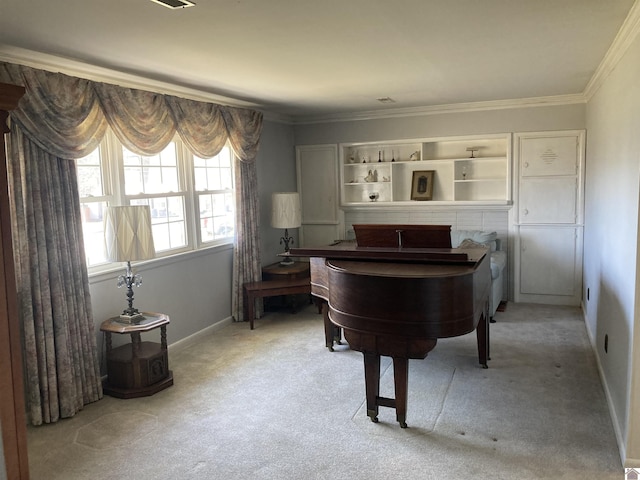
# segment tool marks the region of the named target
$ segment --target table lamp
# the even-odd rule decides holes
[[[297,228],[301,226],[301,211],[299,194],[296,192],[278,192],[272,194],[272,206],[271,225],[275,228],[285,228],[284,236],[280,238],[280,244],[284,244],[285,248],[285,253],[289,253],[289,245],[293,243],[293,238],[288,236],[288,228]],[[282,265],[290,265],[294,262],[289,256],[279,263]]]
[[[141,275],[132,273],[131,261],[138,261],[152,259],[155,255],[151,224],[150,208],[146,205],[137,205],[135,206],[116,206],[107,208],[104,220],[105,243],[107,260],[114,262],[126,262],[126,273],[118,277],[117,287],[127,286],[128,307],[120,314],[120,320],[126,323],[134,323],[145,317],[133,306],[133,286],[139,287],[142,283]]]

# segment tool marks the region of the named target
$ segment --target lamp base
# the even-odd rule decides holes
[[[294,264],[295,263],[292,257],[287,257],[279,263],[282,266],[290,266]]]
[[[132,315],[128,315],[123,313],[119,317],[117,321],[121,323],[130,324],[134,324],[145,318],[143,314],[137,313]]]

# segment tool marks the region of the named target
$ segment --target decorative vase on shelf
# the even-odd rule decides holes
[[[365,177],[364,178],[365,182],[375,182],[375,176],[373,171],[371,170],[369,170],[368,175]]]
[[[409,158],[410,158],[411,161],[419,161],[420,159],[420,152],[418,151],[416,151],[412,153]]]

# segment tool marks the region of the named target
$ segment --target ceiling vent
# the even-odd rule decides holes
[[[171,9],[177,9],[195,6],[195,3],[191,2],[187,0],[150,0],[153,2],[161,5]]]
[[[377,100],[378,102],[386,104],[391,103],[396,103],[394,102],[396,101],[389,97],[380,97],[382,98],[377,98]]]

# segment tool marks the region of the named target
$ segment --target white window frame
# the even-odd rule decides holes
[[[233,151],[227,144],[224,148],[228,148],[230,156],[231,180],[230,188],[221,188],[213,190],[212,189],[196,190],[195,169],[195,163],[194,156],[189,153],[191,164],[190,169],[192,182],[194,213],[194,218],[196,218],[196,238],[199,246],[202,247],[207,245],[218,244],[222,239],[224,242],[224,237],[207,241],[202,240],[203,234],[201,227],[201,220],[200,213],[202,209],[200,202],[200,195],[225,195],[230,194],[232,198],[234,214],[232,219],[234,235],[235,235],[235,209],[238,207],[235,204],[235,167],[234,169],[235,161]],[[215,223],[215,214],[212,219]],[[225,237],[229,239],[234,237]]]
[[[164,258],[189,252],[233,244],[234,236],[203,242],[200,230],[200,219],[198,207],[198,195],[209,191],[195,191],[195,175],[193,155],[177,135],[172,139],[176,144],[176,156],[178,171],[178,178],[179,192],[126,195],[124,185],[124,163],[122,145],[113,132],[108,131],[100,145],[101,170],[103,182],[103,195],[99,197],[80,197],[80,203],[105,202],[108,206],[129,205],[132,200],[163,197],[178,195],[183,198],[186,242],[184,246],[155,253],[157,259]],[[89,273],[94,274],[115,269],[113,263],[107,261],[99,264],[88,266]],[[231,154],[232,180],[235,173],[235,159],[233,151],[227,144]]]

